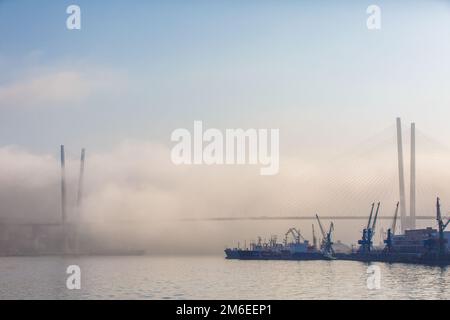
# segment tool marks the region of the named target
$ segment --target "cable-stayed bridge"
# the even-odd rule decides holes
[[[301,186],[297,189],[287,186],[280,191],[288,196],[276,215],[262,215],[242,214],[202,217],[189,217],[182,220],[189,221],[247,221],[270,220],[315,220],[315,213],[319,213],[323,220],[368,220],[370,203],[382,201],[384,214],[377,218],[393,220],[395,204],[400,201],[399,219],[402,230],[416,228],[416,220],[432,221],[436,219],[435,208],[436,195],[444,199],[450,199],[450,188],[445,184],[450,178],[450,171],[445,164],[450,162],[450,149],[420,130],[412,123],[406,128],[402,128],[401,119],[397,118],[396,123],[386,128],[376,135],[365,140],[335,159],[330,159],[329,164],[321,164],[324,168],[321,174],[327,178],[320,183],[313,177],[307,177]]]

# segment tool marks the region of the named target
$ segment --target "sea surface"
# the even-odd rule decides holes
[[[413,265],[376,263],[381,276],[379,289],[368,289],[367,282],[369,264],[349,261],[249,261],[227,260],[220,256],[143,256],[129,257],[0,257],[0,299],[450,299],[450,279],[449,268],[445,268]],[[65,282],[69,276],[66,272],[68,265],[79,265],[81,272],[81,288],[77,290],[68,290]]]

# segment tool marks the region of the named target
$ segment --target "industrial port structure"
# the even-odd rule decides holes
[[[359,249],[351,255],[344,255],[334,252],[332,237],[334,226],[332,221],[327,232],[317,215],[312,218],[317,220],[322,238],[319,248],[313,229],[313,245],[303,238],[299,230],[294,228],[289,229],[285,236],[284,245],[280,246],[273,238],[269,244],[254,245],[253,249],[257,248],[261,252],[267,253],[267,249],[284,252],[284,257],[290,257],[289,252],[300,253],[301,247],[309,254],[302,257],[326,259],[337,258],[355,260],[385,260],[408,259],[412,261],[418,261],[418,255],[431,259],[447,259],[450,233],[445,231],[450,220],[445,222],[441,214],[439,198],[436,203],[436,216],[416,216],[416,197],[415,124],[411,123],[410,200],[409,214],[407,216],[405,190],[401,119],[396,118],[397,140],[399,189],[399,200],[396,206],[394,216],[378,216],[381,203],[372,204],[367,226],[362,230],[362,238],[358,241]],[[0,221],[0,255],[55,255],[100,254],[143,254],[143,250],[117,246],[107,248],[99,246],[95,239],[95,235],[87,235],[88,223],[81,221],[80,215],[83,198],[83,186],[85,166],[85,148],[81,150],[75,215],[74,219],[68,219],[67,204],[66,169],[66,161],[64,145],[60,146],[61,178],[61,214],[60,221],[49,223],[13,223]],[[393,219],[392,227],[388,229],[384,248],[373,248],[373,237],[375,233],[376,223],[379,219]],[[436,219],[438,228],[416,229],[416,219]],[[340,219],[367,219],[367,216],[347,216]],[[400,214],[400,235],[396,230],[398,214]],[[293,245],[287,241],[287,235],[292,235],[295,241]],[[300,217],[279,217],[273,219],[296,219]],[[235,257],[237,252],[232,250],[228,252]],[[322,219],[339,218],[322,216]],[[270,253],[266,258],[271,257]]]
[[[375,247],[373,243],[380,203],[378,203],[374,214],[375,203],[372,204],[367,225],[362,231],[362,238],[358,241],[359,247],[348,252],[336,252],[332,238],[332,234],[334,230],[333,222],[330,223],[329,231],[325,232],[318,216],[316,216],[322,235],[322,239],[319,249],[316,245],[315,235],[313,230],[313,245],[309,246],[309,241],[302,237],[299,230],[293,228],[288,230],[284,243],[277,243],[277,238],[273,235],[268,243],[262,243],[260,237],[257,243],[251,243],[249,248],[226,248],[225,253],[227,259],[252,260],[344,260],[368,262],[376,261],[394,263],[394,262],[439,265],[450,265],[450,252],[448,244],[450,240],[450,232],[444,231],[450,222],[450,218],[445,222],[441,215],[440,198],[436,199],[436,219],[438,223],[438,229],[429,227],[422,229],[407,229],[401,234],[395,234],[399,205],[398,201],[394,214],[392,227],[388,229],[386,238],[383,247]],[[296,230],[292,242],[287,242],[287,236],[292,230]]]
[[[243,249],[237,248],[224,250],[228,259],[256,259],[319,260],[338,259],[342,260],[396,262],[413,263],[450,265],[450,232],[444,231],[450,222],[450,218],[445,222],[441,212],[440,198],[436,199],[436,214],[437,228],[428,227],[421,229],[416,229],[416,172],[415,123],[411,123],[411,149],[410,172],[410,200],[409,215],[407,215],[406,204],[401,120],[397,117],[396,121],[398,164],[399,190],[399,200],[396,205],[392,225],[388,230],[384,242],[384,247],[374,247],[373,241],[379,216],[378,215],[381,203],[372,203],[366,227],[362,231],[362,236],[358,243],[359,247],[351,252],[345,253],[336,253],[333,248],[332,235],[334,228],[331,221],[329,232],[325,232],[318,216],[316,216],[322,235],[322,242],[319,250],[315,245],[309,252],[308,256],[305,252],[302,257],[292,251],[285,241],[284,246],[280,246],[272,239],[271,243]],[[397,234],[397,222],[399,210],[401,233]],[[316,243],[315,235],[313,225],[313,242]],[[355,217],[346,217],[343,219],[351,219]]]

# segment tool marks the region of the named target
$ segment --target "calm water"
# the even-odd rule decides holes
[[[449,268],[430,267],[398,264],[391,265],[380,263],[375,263],[381,268],[381,290],[367,290],[367,264],[347,261],[238,261],[226,260],[222,257],[143,257],[88,257],[78,258],[44,257],[22,258],[16,257],[0,258],[0,299],[270,299],[417,299],[450,299],[450,285]],[[66,290],[66,266],[76,264],[82,268],[81,290]]]

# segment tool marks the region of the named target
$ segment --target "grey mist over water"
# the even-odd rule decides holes
[[[249,261],[227,260],[220,256],[141,256],[137,257],[84,257],[74,258],[52,257],[0,257],[0,299],[450,299],[450,281],[448,268],[413,265],[376,263],[381,272],[381,289],[368,290],[366,282],[368,264],[349,261]],[[80,290],[67,290],[66,285],[66,267],[74,263],[81,267],[82,277]]]

